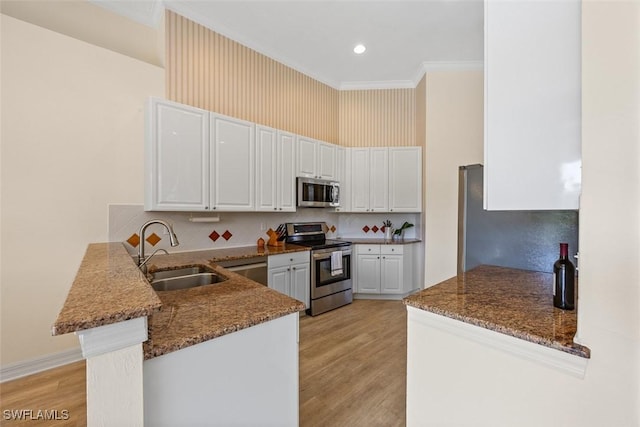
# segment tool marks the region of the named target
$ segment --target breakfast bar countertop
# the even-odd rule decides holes
[[[590,349],[573,341],[577,328],[577,310],[567,311],[553,307],[552,280],[553,274],[486,265],[482,265],[471,270],[407,297],[403,300],[406,305],[444,316],[565,352],[584,358],[590,358]]]
[[[215,262],[310,250],[305,247],[294,245],[264,249],[253,246],[249,247],[185,252],[154,256],[149,262],[149,271],[164,268],[175,268],[199,265],[207,265],[227,279],[221,283],[167,292],[155,292],[122,243],[96,243],[89,246],[64,304],[52,328],[52,335],[58,335],[98,327],[144,316],[148,316],[149,338],[144,344],[145,359],[158,356],[290,314],[305,310],[303,303],[216,265]]]

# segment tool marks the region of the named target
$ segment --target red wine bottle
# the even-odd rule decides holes
[[[566,310],[573,310],[575,307],[575,267],[568,258],[568,243],[560,243],[560,258],[554,263],[553,274],[554,285],[553,290],[553,303],[555,307]]]

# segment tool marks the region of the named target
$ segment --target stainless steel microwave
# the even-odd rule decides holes
[[[297,180],[297,206],[302,207],[338,207],[340,203],[340,184],[335,181],[309,178],[299,178]]]

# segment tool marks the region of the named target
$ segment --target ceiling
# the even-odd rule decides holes
[[[479,67],[483,58],[483,0],[458,1],[454,0],[396,0],[378,1],[364,0],[268,1],[216,1],[166,0],[166,7],[219,33],[327,84],[338,89],[349,89],[379,87],[414,87],[427,66],[451,65]],[[355,55],[352,48],[360,42],[368,48],[363,55]]]
[[[337,89],[397,88],[415,87],[426,69],[453,68],[481,68],[483,57],[483,0],[179,0],[40,0],[22,1],[0,0],[0,9],[3,13],[113,49],[161,66],[160,36],[164,8],[169,9],[326,84]],[[98,39],[107,31],[127,40],[105,41]],[[359,43],[366,44],[367,50],[363,55],[356,55],[352,48]],[[149,52],[157,57],[146,58]]]

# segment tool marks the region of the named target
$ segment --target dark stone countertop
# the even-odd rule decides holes
[[[567,311],[553,307],[552,280],[553,274],[484,265],[409,296],[403,300],[406,305],[458,320],[585,358],[590,358],[590,349],[573,342],[577,327],[577,310]]]

